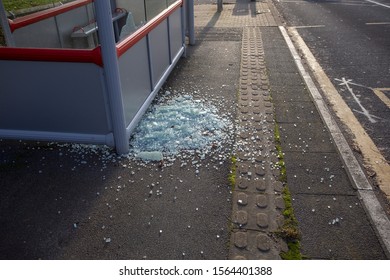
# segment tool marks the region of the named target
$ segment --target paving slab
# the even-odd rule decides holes
[[[299,86],[289,86],[282,84],[272,84],[271,83],[270,88],[272,94],[272,98],[275,103],[281,104],[281,102],[287,102],[308,101],[312,101],[310,97],[307,93],[307,89],[305,87]]]
[[[357,196],[333,195],[310,195],[300,194],[293,196],[293,205],[302,233],[302,253],[313,259],[387,259],[384,254],[363,208]]]
[[[308,101],[307,102],[301,101],[296,101],[292,102],[282,102],[277,104],[279,105],[275,107],[275,118],[278,123],[291,123],[306,122],[309,120],[312,122],[320,121],[321,120],[315,106],[312,102]]]
[[[274,54],[270,55],[268,65],[275,69],[279,69],[285,73],[294,73],[292,74],[298,73],[295,64],[287,57],[283,57],[278,53],[276,54]]]
[[[285,154],[285,162],[287,170],[287,180],[292,194],[320,194],[318,195],[326,194],[331,195],[335,194],[356,195],[356,190],[351,187],[350,181],[345,169],[341,162],[337,153],[307,153],[303,154],[300,152],[289,152]],[[312,163],[314,159],[315,164]]]
[[[311,152],[335,152],[335,148],[333,143],[327,130],[322,123],[318,122],[318,120],[314,122],[310,119],[309,122],[303,122],[285,123],[279,124],[280,138],[284,152],[291,152],[291,151],[304,153]]]
[[[286,86],[304,86],[304,82],[303,82],[299,73],[295,72],[279,73],[275,72],[269,75],[269,79],[271,84],[283,84]]]
[[[217,10],[217,5],[210,5],[206,4],[202,5],[195,5],[195,26],[233,27],[256,26],[276,26],[280,23],[280,19],[274,16],[275,12],[271,7],[270,2],[256,2],[240,1],[240,0],[224,4],[222,12],[218,13]]]

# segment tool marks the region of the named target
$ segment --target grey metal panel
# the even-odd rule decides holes
[[[48,48],[60,48],[61,46],[57,30],[56,23],[54,18],[49,18],[27,26],[19,29],[15,30],[13,34],[16,46],[17,47],[25,47]]]
[[[169,48],[168,33],[167,20],[162,21],[156,28],[151,31],[148,36],[149,36],[150,46],[149,44],[151,58],[151,62],[153,77],[153,85],[155,86],[162,76],[165,71],[168,67],[170,63],[169,58]]]
[[[72,133],[37,131],[11,130],[0,129],[0,137],[3,139],[19,139],[23,140],[44,141],[70,142],[90,144],[104,144],[113,147],[115,146],[113,134],[111,133],[105,135],[95,134]]]
[[[181,13],[181,9],[177,9],[169,18],[169,22],[170,38],[170,45],[171,57],[173,57],[180,51],[183,44],[182,35]]]
[[[122,93],[126,119],[126,123],[129,124],[136,114],[151,92],[149,69],[147,47],[146,39],[144,38],[135,45],[120,57],[119,62],[120,76],[122,88]]]
[[[105,96],[106,92],[102,80],[102,69],[96,65],[84,63],[68,63],[46,62],[0,61],[0,82],[2,89],[0,93],[0,129],[70,133],[95,134],[107,135],[110,131],[110,127]]]

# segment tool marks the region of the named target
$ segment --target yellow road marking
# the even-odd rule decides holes
[[[390,107],[390,98],[385,95],[384,91],[390,91],[390,88],[373,88],[373,92],[382,100],[382,102],[386,104],[389,109]]]

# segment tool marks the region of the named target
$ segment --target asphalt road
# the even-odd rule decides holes
[[[273,0],[286,21],[286,25],[296,27],[300,35],[306,43],[336,88],[350,107],[366,131],[371,137],[386,160],[390,161],[390,0],[319,0],[315,1],[293,0]]]

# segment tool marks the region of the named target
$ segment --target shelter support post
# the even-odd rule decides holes
[[[1,25],[4,35],[7,46],[12,47],[16,46],[15,45],[11,31],[9,25],[6,13],[2,0],[0,0],[0,20]]]
[[[129,147],[128,138],[126,130],[125,116],[122,95],[122,91],[120,79],[118,60],[115,39],[114,31],[112,27],[112,15],[110,1],[102,0],[95,0],[95,6],[96,18],[99,28],[99,35],[104,71],[104,76],[107,87],[110,110],[112,122],[115,146],[118,154],[125,154],[129,152]]]
[[[188,34],[189,42],[190,45],[195,45],[195,41],[194,18],[194,0],[187,0],[186,10],[186,18]]]

